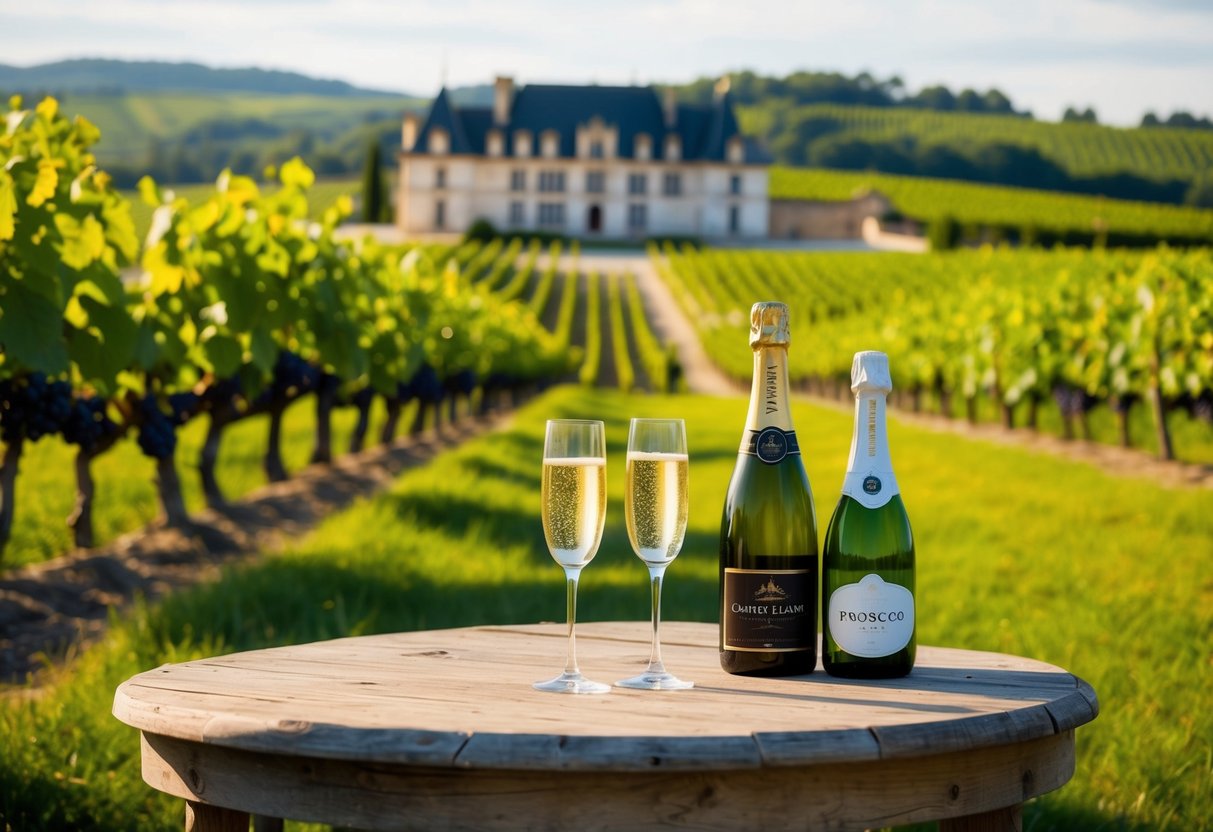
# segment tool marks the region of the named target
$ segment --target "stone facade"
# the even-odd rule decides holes
[[[502,230],[546,231],[584,238],[622,239],[664,236],[753,239],[767,237],[769,224],[768,191],[769,158],[753,141],[740,134],[724,84],[709,107],[680,105],[667,96],[663,102],[651,88],[527,86],[516,93],[509,78],[498,78],[492,108],[455,108],[444,89],[423,122],[409,116],[403,125],[396,221],[406,234],[461,233],[480,217]]]
[[[884,195],[874,191],[857,196],[850,201],[838,202],[803,200],[772,200],[770,204],[770,238],[775,239],[790,240],[801,239],[858,239],[862,237],[864,221],[870,217],[880,218],[891,210],[892,204]]]

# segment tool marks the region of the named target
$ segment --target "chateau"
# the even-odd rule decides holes
[[[502,230],[538,230],[585,238],[622,239],[687,234],[707,238],[765,238],[769,227],[768,177],[769,157],[755,141],[740,134],[725,79],[717,85],[713,102],[707,106],[683,105],[669,92],[663,98],[649,87],[529,85],[516,89],[511,78],[499,77],[495,81],[493,107],[454,107],[446,88],[439,93],[423,122],[410,113],[403,123],[397,195],[397,223],[405,234],[461,233],[480,217]]]

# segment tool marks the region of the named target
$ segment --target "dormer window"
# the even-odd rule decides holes
[[[681,158],[681,141],[679,136],[675,135],[670,135],[666,137],[665,152],[665,159],[668,161],[679,161]]]
[[[486,147],[487,155],[491,157],[499,157],[503,155],[504,151],[504,137],[499,130],[492,130],[487,134]]]
[[[435,128],[430,131],[428,142],[428,149],[430,153],[438,155],[446,155],[449,151],[449,137],[445,130],[439,128]]]
[[[515,132],[514,141],[514,155],[521,158],[526,158],[532,156],[532,140],[530,132],[525,130],[520,130]]]
[[[604,158],[604,144],[602,140],[593,140],[590,144],[590,157],[594,159],[600,159]]]
[[[744,161],[744,150],[742,141],[740,137],[736,136],[728,140],[726,152],[728,161],[734,163],[740,163]]]
[[[635,137],[635,159],[645,161],[652,159],[652,140],[647,134],[641,133]]]
[[[556,158],[559,153],[559,134],[553,130],[543,131],[541,138],[541,152],[544,158]]]

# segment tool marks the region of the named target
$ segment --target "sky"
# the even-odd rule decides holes
[[[1066,106],[1093,107],[1103,123],[1135,125],[1147,110],[1164,116],[1178,109],[1213,117],[1213,0],[784,0],[510,0],[444,0],[437,2],[359,0],[0,0],[0,62],[24,66],[74,57],[191,61],[222,67],[256,66],[348,81],[359,86],[432,95],[444,81],[452,86],[488,83],[497,75],[510,75],[519,83],[677,83],[743,69],[781,76],[798,69],[901,77],[910,90],[941,83],[953,89],[996,87],[1041,119],[1059,119]]]

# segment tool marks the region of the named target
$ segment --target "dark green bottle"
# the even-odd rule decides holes
[[[868,351],[855,354],[852,369],[852,389],[856,397],[856,415],[852,446],[841,497],[828,526],[822,555],[823,664],[828,674],[850,678],[887,678],[907,675],[914,665],[916,646],[915,550],[911,528],[891,466],[886,426],[886,395],[892,390],[887,356],[882,352]]]
[[[761,676],[787,676],[811,673],[816,665],[817,629],[817,527],[812,495],[792,423],[789,406],[787,352],[789,342],[788,309],[783,303],[755,303],[751,313],[750,345],[754,352],[754,377],[747,421],[723,510],[720,543],[720,658],[722,667],[730,673]]]

